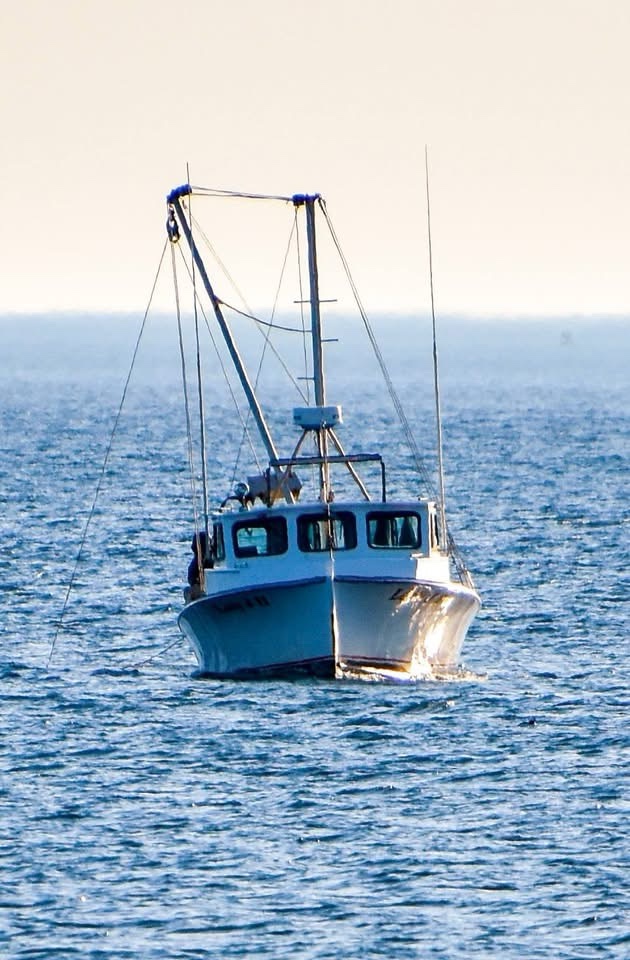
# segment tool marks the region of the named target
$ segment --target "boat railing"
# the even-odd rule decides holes
[[[374,462],[380,464],[381,478],[381,500],[385,503],[387,499],[386,476],[385,462],[380,454],[374,453],[361,453],[363,454],[316,455],[291,457],[287,458],[274,458],[269,460],[270,468],[282,469],[286,471],[285,476],[296,466],[319,466],[325,464],[345,464],[355,477],[356,476],[352,466],[356,463]]]

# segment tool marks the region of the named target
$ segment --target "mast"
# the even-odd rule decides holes
[[[190,195],[192,191],[191,185],[186,184],[171,191],[167,199],[176,214],[184,233],[211,304],[247,400],[255,420],[269,460],[277,460],[278,454],[262,411],[233,337],[221,309],[220,303],[213,289],[180,202],[181,197]]]
[[[319,195],[304,196],[307,234],[310,296],[314,388],[316,405],[325,406],[325,389],[323,365],[323,356],[321,322],[319,292],[314,203],[319,199]]]
[[[320,194],[295,194],[292,200],[296,206],[304,205],[305,209],[308,252],[309,284],[310,300],[314,391],[316,406],[323,408],[326,403],[323,357],[322,334],[319,291],[315,220],[315,203],[320,200]],[[320,500],[327,503],[330,498],[330,474],[328,458],[328,440],[327,429],[323,424],[315,430],[319,455],[321,459],[319,470]]]

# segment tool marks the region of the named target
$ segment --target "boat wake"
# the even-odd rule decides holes
[[[420,682],[440,682],[444,683],[463,682],[485,682],[488,678],[487,674],[478,674],[471,670],[461,667],[442,667],[432,666],[426,663],[418,664],[418,668],[411,671],[405,671],[367,666],[358,666],[339,663],[337,678],[347,680],[356,680],[364,682],[373,682],[403,684],[416,684]]]

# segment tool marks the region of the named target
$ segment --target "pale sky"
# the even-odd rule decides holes
[[[0,312],[43,310],[144,310],[164,239],[165,194],[185,179],[188,162],[194,184],[285,194],[316,190],[323,193],[368,309],[428,309],[424,146],[429,145],[434,266],[437,310],[483,315],[630,313],[630,0],[305,0],[0,0],[1,150],[2,215]]]

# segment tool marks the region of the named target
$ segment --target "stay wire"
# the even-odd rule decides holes
[[[432,481],[428,471],[423,462],[403,407],[392,381],[384,359],[368,317],[362,303],[348,264],[329,216],[324,201],[320,199],[319,204],[326,222],[349,283],[368,336],[371,345],[387,387],[392,402],[397,413],[411,453],[414,459],[418,471],[430,495],[434,496]]]
[[[295,223],[292,227],[286,249],[271,315],[271,322],[264,321],[254,315],[239,287],[199,223],[191,215],[190,222],[195,224],[197,234],[203,241],[226,278],[247,310],[241,310],[217,297],[217,302],[228,309],[255,322],[260,333],[265,339],[254,386],[254,390],[258,384],[266,349],[271,350],[295,389],[304,401],[304,393],[270,338],[273,329],[291,332],[303,332],[274,323],[274,319],[292,240]],[[217,345],[212,333],[208,318],[195,291],[195,308],[199,305],[205,320],[208,332],[243,429],[243,433],[233,468],[232,485],[235,481],[243,445],[247,438],[257,469],[261,471],[259,460],[254,447],[249,429],[250,411],[243,418]],[[248,194],[236,194],[219,191],[206,191],[207,195],[252,197]],[[254,194],[254,198],[288,200],[284,197],[260,197]],[[185,260],[185,267],[194,286],[194,279]],[[261,325],[268,328],[266,332],[262,330]]]
[[[237,308],[218,297],[217,302],[222,306],[247,319],[251,319],[259,325],[279,331],[286,332],[295,333],[303,335],[304,331],[302,328],[285,326],[271,321],[266,321],[259,317],[251,313],[246,312]]]
[[[102,486],[127,395],[134,368],[163,263],[168,243],[167,238],[163,248],[145,312],[141,324],[133,352],[130,367],[125,382],[119,406],[116,415],[97,482],[93,499],[83,531],[69,582],[67,588],[61,613],[57,622],[45,669],[49,670],[58,637],[61,631],[79,566]]]
[[[245,419],[242,413],[232,384],[229,377],[228,372],[212,330],[209,319],[200,299],[197,294],[197,305],[204,319],[209,338],[213,347],[229,393],[241,426],[246,430]],[[260,471],[260,466],[254,444],[248,431],[247,434],[248,443],[256,466]],[[183,264],[191,280],[190,268],[189,264],[184,255],[183,251],[180,250]]]
[[[294,202],[292,196],[276,195],[272,195],[244,192],[194,186],[190,188],[192,193],[200,195],[221,198],[237,198],[259,200],[281,201],[289,203]]]
[[[125,665],[127,670],[131,670],[139,668],[148,664],[166,653],[175,646],[179,645],[181,641],[181,637],[178,636],[164,647],[147,657],[139,661],[135,661]]]
[[[340,258],[371,344],[378,362],[393,404],[398,415],[417,469],[423,480],[430,496],[436,499],[433,483],[421,457],[419,450],[400,400],[393,384],[367,315],[361,301],[346,259],[326,209],[325,202],[320,197],[319,204]],[[452,556],[456,570],[461,582],[470,588],[474,588],[473,578],[448,527],[446,531],[446,546],[448,553]]]
[[[198,530],[199,522],[197,504],[195,477],[194,450],[188,392],[187,373],[179,293],[175,255],[175,244],[171,244],[171,255],[176,312],[180,355],[180,360],[185,411],[188,457],[190,474],[191,496],[194,525],[195,530]]]
[[[189,214],[191,221],[194,225],[197,236],[201,238],[230,285],[239,298],[245,309],[251,311],[245,297],[237,283],[200,224],[196,218],[192,216],[191,208],[189,203]]]
[[[195,334],[199,424],[200,430],[200,452],[202,480],[202,500],[204,523],[204,530],[207,542],[209,535],[209,521],[206,444],[205,413],[204,406],[201,357],[199,333],[199,322],[197,304],[196,273],[194,256],[191,256],[191,262]],[[188,207],[189,219],[189,228],[191,236],[193,231],[192,214],[192,205],[189,197]],[[204,583],[203,558],[199,558],[202,587]],[[197,539],[198,553],[200,547]],[[188,166],[186,174],[189,178]]]
[[[244,306],[244,311],[217,297],[217,302],[222,306],[245,318],[253,320],[257,325],[258,331],[263,337],[267,336],[261,327],[272,327],[277,330],[303,333],[296,328],[291,328],[261,319],[254,314],[245,297],[230,272],[196,219],[192,218],[197,234],[201,238],[227,280],[234,290]],[[268,345],[289,380],[304,400],[304,395],[285,361],[273,343],[269,340]]]
[[[271,312],[271,322],[266,326],[268,327],[256,374],[254,385],[254,392],[256,391],[260,378],[267,348],[269,346],[278,358],[280,359],[278,354],[270,340],[272,329],[278,329],[274,323],[274,319],[283,282],[293,238],[293,233],[296,225],[295,220],[290,232],[279,277],[274,300]],[[244,436],[239,446],[233,473],[233,482],[235,481],[244,440]],[[281,360],[282,364],[303,400],[304,396],[297,383]],[[248,410],[246,421],[248,425],[252,411]]]

